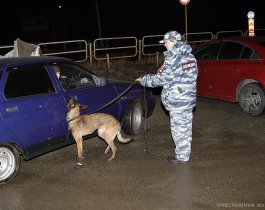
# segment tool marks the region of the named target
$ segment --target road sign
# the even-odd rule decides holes
[[[191,1],[189,0],[179,0],[181,4],[186,5]]]
[[[255,35],[254,26],[254,19],[255,13],[253,11],[249,11],[247,15],[249,19],[248,20],[248,26],[249,36],[253,36],[252,37]]]

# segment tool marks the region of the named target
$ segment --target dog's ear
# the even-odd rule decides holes
[[[67,97],[67,111],[71,111],[69,110],[75,106],[75,102],[73,98],[69,97]]]
[[[73,98],[69,97],[67,97],[67,102],[69,103],[74,100]]]
[[[84,110],[88,108],[88,106],[86,105],[80,105],[80,110]]]
[[[69,97],[65,98],[67,99],[67,103],[78,103],[76,99],[72,97],[67,96]]]

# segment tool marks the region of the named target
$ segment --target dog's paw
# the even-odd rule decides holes
[[[83,165],[83,163],[79,162],[77,162],[74,167],[76,169],[78,169],[82,167]]]
[[[112,157],[108,159],[108,162],[112,161],[114,158],[115,157]]]

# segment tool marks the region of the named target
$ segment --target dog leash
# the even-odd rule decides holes
[[[91,113],[98,112],[100,110],[105,108],[116,101],[117,100],[130,90],[132,87],[132,86],[136,84],[136,82],[133,82],[132,84],[119,95],[115,98],[113,99],[103,106],[87,114],[93,114]]]

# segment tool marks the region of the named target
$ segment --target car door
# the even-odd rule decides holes
[[[21,143],[23,148],[27,151],[27,158],[30,158],[50,150],[56,146],[64,144],[66,139],[65,137],[67,133],[67,124],[65,119],[66,107],[65,101],[62,95],[57,92],[47,71],[44,65],[27,65],[25,66],[20,66],[7,69],[6,80],[6,84],[4,90],[4,94],[6,101],[4,106],[1,111],[5,123],[12,131]]]
[[[113,103],[109,104],[111,101],[117,97],[117,92],[112,84],[97,76],[90,72],[82,66],[71,63],[65,63],[63,64],[54,64],[49,67],[55,69],[60,69],[60,78],[59,78],[61,85],[61,91],[65,98],[70,97],[74,97],[81,104],[87,105],[88,107],[87,109],[82,111],[81,114],[93,113],[95,111],[108,113],[113,115],[119,119],[120,113],[120,105],[119,100],[115,100]]]
[[[236,78],[236,74],[241,61],[241,56],[244,48],[243,44],[236,42],[229,41],[225,41],[222,46],[214,65],[209,73],[209,82],[210,96],[214,98],[231,101],[235,99],[236,87],[237,87]]]
[[[211,43],[204,45],[193,53],[196,58],[198,63],[198,70],[197,89],[197,93],[199,96],[203,96],[207,97],[211,96],[211,88],[210,83],[211,83],[210,79],[211,75],[215,68],[215,64],[217,56],[219,52],[221,44],[218,42],[213,42],[215,43]]]

